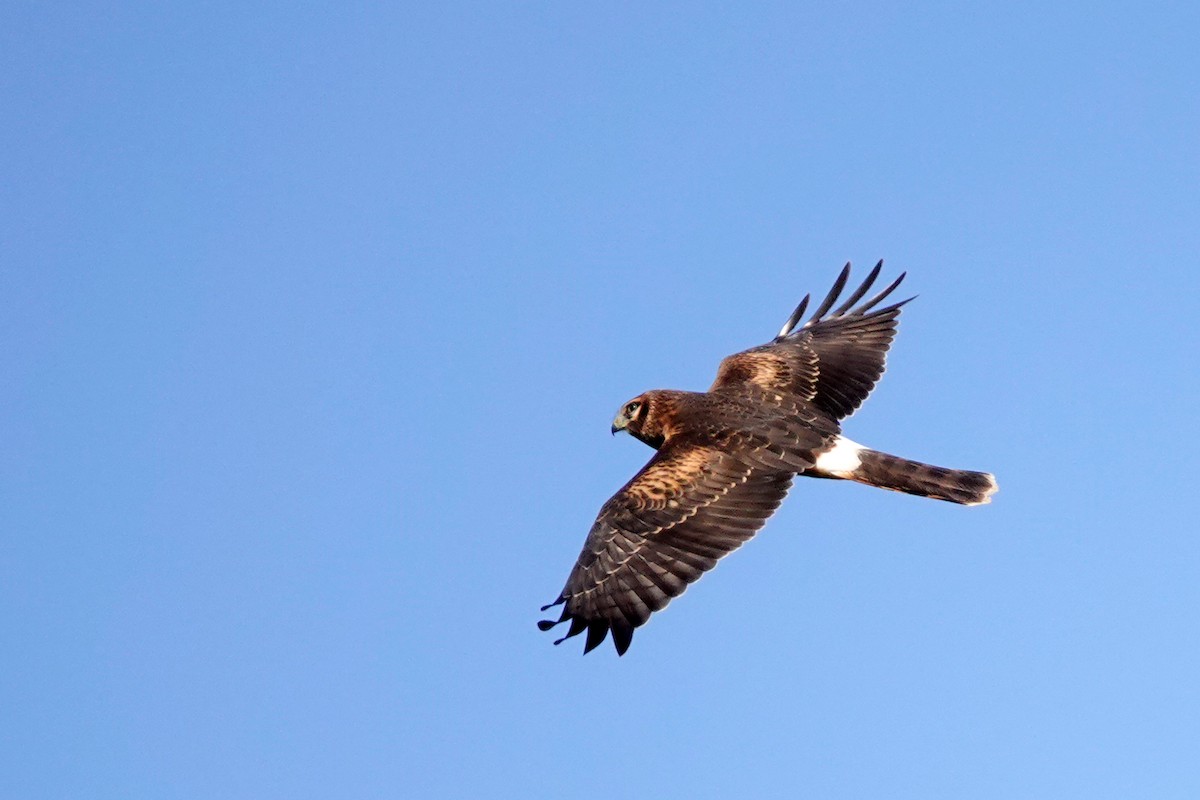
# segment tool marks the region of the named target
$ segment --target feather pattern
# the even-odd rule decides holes
[[[622,429],[658,451],[643,468],[602,507],[562,591],[543,611],[562,605],[560,616],[537,623],[544,632],[567,622],[566,634],[555,643],[586,633],[584,653],[597,648],[610,634],[619,655],[629,650],[635,630],[756,533],[779,506],[797,474],[839,478],[965,504],[986,502],[997,487],[991,474],[940,468],[869,450],[842,438],[840,421],[859,407],[882,376],[902,306],[913,298],[878,308],[904,280],[904,273],[864,302],[882,271],[882,260],[839,305],[850,278],[850,263],[845,266],[822,301],[802,324],[812,296],[806,295],[771,342],[724,358],[707,393],[648,391],[626,404],[613,424],[613,432]]]
[[[864,302],[858,304],[874,284],[882,269],[881,260],[842,304],[830,312],[848,283],[851,266],[846,264],[823,300],[806,322],[797,328],[809,301],[807,295],[772,342],[728,357],[722,363],[711,391],[743,392],[751,390],[776,403],[793,404],[798,400],[808,401],[838,420],[848,416],[860,406],[883,374],[886,356],[895,334],[900,308],[913,298],[875,310],[904,280],[903,273],[883,290]]]
[[[738,432],[714,438],[703,434],[678,435],[670,439],[640,472],[603,506],[560,596],[552,605],[563,604],[563,614],[556,620],[544,620],[538,624],[545,631],[564,621],[571,623],[563,640],[587,631],[585,652],[594,648],[610,630],[618,653],[624,653],[632,640],[633,631],[754,534],[781,503],[795,474],[813,466],[812,453],[836,435],[834,426],[826,425],[818,430],[798,424],[779,411],[760,419],[756,433]],[[652,394],[661,414],[670,400],[674,415],[688,428],[687,421],[702,418],[735,418],[748,412],[744,404],[704,395],[672,392]]]

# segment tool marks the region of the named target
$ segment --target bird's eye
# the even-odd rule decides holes
[[[640,407],[640,403],[636,402],[631,402],[626,406],[625,411],[625,415],[628,417],[632,417],[636,414]]]

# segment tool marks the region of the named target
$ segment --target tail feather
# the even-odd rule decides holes
[[[839,436],[831,448],[818,456],[816,463],[810,474],[846,479],[881,488],[968,505],[976,505],[990,502],[990,498],[998,489],[994,476],[988,473],[944,468],[910,460],[864,447]]]
[[[855,481],[882,488],[968,505],[989,504],[991,496],[999,489],[994,476],[988,473],[939,467],[872,450],[863,450],[860,454],[861,464],[847,477]]]

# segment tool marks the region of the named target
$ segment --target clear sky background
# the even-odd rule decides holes
[[[0,796],[8,798],[651,797],[1200,798],[1200,527],[1195,520],[1200,291],[1200,7],[1196,3],[802,4],[122,4],[5,3],[0,15]],[[846,259],[865,269],[880,257],[919,299],[906,308],[884,382],[846,429],[855,440],[915,458],[995,472],[1002,488],[993,505],[970,509],[842,483],[801,481],[763,532],[639,632],[626,658],[606,647],[582,659],[580,638],[556,649],[534,624],[561,586],[598,508],[651,454],[641,443],[607,432],[619,404],[649,387],[706,388],[722,356],[769,339],[804,292],[824,292]]]

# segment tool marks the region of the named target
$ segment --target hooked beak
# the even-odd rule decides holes
[[[611,433],[614,437],[617,432],[625,429],[629,421],[623,415],[619,415],[613,422],[611,428]]]

